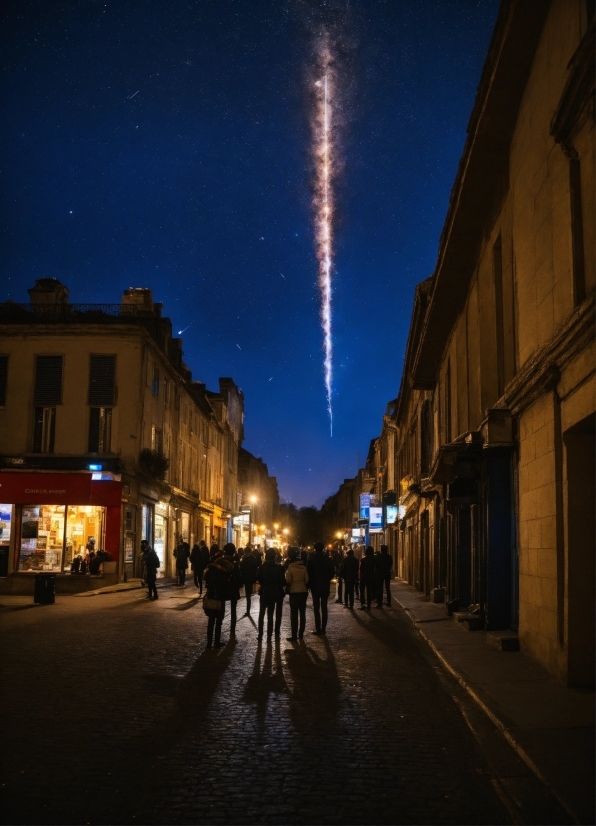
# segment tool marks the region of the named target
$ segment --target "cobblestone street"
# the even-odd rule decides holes
[[[224,621],[224,649],[205,650],[206,618],[193,588],[161,588],[158,602],[148,602],[141,590],[109,595],[59,598],[54,606],[3,608],[1,618],[4,640],[2,692],[3,723],[2,820],[6,823],[448,823],[566,822],[555,804],[520,767],[514,754],[496,732],[474,737],[474,713],[399,608],[353,612],[331,604],[327,638],[311,636],[312,612],[309,607],[305,642],[288,643],[289,611],[286,603],[281,642],[258,644],[254,621],[240,617],[235,641],[229,641],[229,614]],[[237,604],[242,616],[246,602]]]

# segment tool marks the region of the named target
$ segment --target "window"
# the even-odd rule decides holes
[[[164,380],[164,402],[166,407],[170,407],[170,383],[167,378],[165,379]]]
[[[153,369],[152,392],[155,397],[158,397],[159,393],[159,367],[156,365],[154,365]]]
[[[111,449],[111,436],[112,408],[108,407],[93,407],[90,409],[89,430],[88,451],[92,453],[109,453]]]
[[[91,355],[90,360],[89,399],[89,405],[100,407],[110,407],[114,405],[115,401],[115,356],[105,355]]]
[[[38,453],[54,453],[55,431],[56,407],[35,407],[34,414],[34,429],[33,452]]]
[[[86,505],[80,506],[48,505],[23,505],[18,566],[19,571],[55,571],[68,570],[73,573],[84,574],[88,569],[87,557],[91,549],[98,550],[103,547],[105,535],[105,508]]]
[[[59,355],[41,355],[36,358],[35,388],[34,393],[34,403],[36,407],[43,407],[61,404],[63,356]]]
[[[8,360],[8,356],[4,355],[0,357],[0,407],[4,407],[6,403],[6,392],[7,378]]]
[[[421,413],[421,472],[423,476],[429,473],[433,452],[433,427],[431,402],[428,400],[424,400]]]
[[[451,407],[452,403],[451,392],[451,375],[450,362],[448,361],[446,374],[445,377],[445,394],[444,398],[445,416],[445,434],[446,442],[451,442],[452,436],[452,412]]]
[[[156,452],[162,454],[163,452],[163,431],[153,425],[151,429],[151,449]]]

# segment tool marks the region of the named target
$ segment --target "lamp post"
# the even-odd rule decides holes
[[[249,543],[252,547],[253,537],[253,533],[252,529],[253,523],[253,506],[257,501],[257,497],[253,495],[249,499],[250,506],[249,511]]]

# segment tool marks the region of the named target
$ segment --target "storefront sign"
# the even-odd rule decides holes
[[[44,473],[14,473],[6,472],[0,474],[0,500],[14,504],[35,504],[39,503],[50,504],[88,504],[91,500],[91,473],[74,474]]]
[[[122,483],[115,481],[92,482],[90,473],[20,473],[2,472],[0,476],[0,501],[12,504],[40,504],[57,505],[61,504],[82,505],[90,504],[108,506],[119,506],[121,501]]]
[[[360,508],[359,515],[360,519],[369,519],[369,511],[371,496],[369,493],[360,493]]]
[[[369,530],[372,532],[377,532],[382,530],[383,526],[383,509],[380,507],[369,507]]]
[[[398,517],[398,506],[394,505],[386,505],[386,524],[396,524]]]

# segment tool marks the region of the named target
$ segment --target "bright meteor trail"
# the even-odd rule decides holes
[[[332,390],[333,375],[332,352],[332,311],[331,307],[333,258],[333,181],[334,177],[333,114],[332,102],[333,98],[333,79],[332,58],[328,47],[324,42],[319,53],[322,78],[316,81],[317,92],[313,126],[315,173],[315,193],[313,201],[315,212],[315,238],[318,263],[318,281],[321,299],[320,315],[323,332],[325,384],[331,435],[333,431]]]

